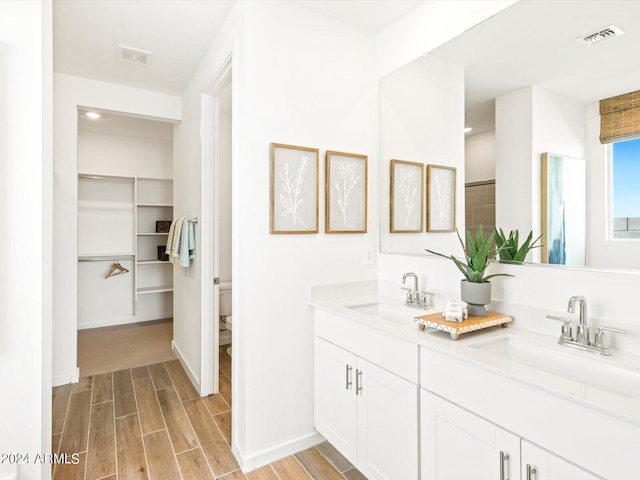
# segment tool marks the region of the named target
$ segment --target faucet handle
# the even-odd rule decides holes
[[[604,335],[604,331],[609,331],[615,333],[626,334],[627,332],[626,330],[600,325],[596,325],[596,333],[594,339],[594,346],[600,348],[605,348]]]
[[[565,340],[573,340],[571,325],[571,319],[563,317],[551,315],[547,315],[546,318],[550,319],[564,322],[561,328],[561,338]]]
[[[625,334],[628,332],[625,330],[611,327],[602,325],[596,325],[596,329],[600,331],[608,331],[616,333]]]

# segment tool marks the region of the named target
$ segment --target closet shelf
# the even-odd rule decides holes
[[[138,203],[137,206],[140,207],[153,207],[172,208],[174,204],[166,203]]]
[[[144,294],[160,293],[165,292],[173,292],[173,288],[172,284],[167,286],[142,287],[137,289],[137,292],[139,295]]]
[[[137,235],[140,236],[167,236],[168,234],[168,232],[164,233],[148,232],[138,232]]]
[[[159,264],[170,264],[172,263],[167,260],[165,261],[155,260],[140,260],[136,263],[138,263],[138,265]]]

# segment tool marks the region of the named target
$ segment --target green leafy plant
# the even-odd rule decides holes
[[[492,248],[495,232],[493,232],[485,238],[484,238],[482,225],[478,225],[475,240],[467,229],[466,233],[467,245],[466,247],[459,233],[456,228],[457,235],[465,255],[466,263],[459,260],[453,255],[448,256],[428,249],[424,249],[428,252],[452,260],[468,281],[474,283],[483,283],[496,276],[512,276],[514,275],[499,273],[485,276],[485,271],[495,256],[496,250]]]
[[[532,243],[532,238],[533,232],[531,231],[522,245],[519,245],[519,233],[517,229],[510,231],[507,238],[501,228],[499,229],[494,226],[494,233],[498,254],[501,261],[516,262],[523,262],[527,254],[531,249],[540,247],[542,245],[536,245],[542,236],[537,237]]]

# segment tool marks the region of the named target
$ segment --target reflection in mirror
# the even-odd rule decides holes
[[[585,266],[585,212],[586,208],[585,199],[585,161],[543,152],[541,168],[541,195],[542,233],[541,262],[559,265]]]
[[[493,221],[505,231],[516,229],[524,236],[532,229],[536,238],[542,231],[542,153],[549,152],[565,157],[584,159],[586,182],[585,266],[593,268],[640,270],[640,240],[613,234],[622,222],[613,220],[612,193],[612,154],[617,146],[600,144],[600,100],[640,89],[640,2],[567,0],[550,2],[519,2],[386,77],[380,80],[380,236],[382,252],[424,253],[425,245],[435,250],[455,253],[459,247],[454,234],[390,234],[387,203],[389,196],[389,159],[394,158],[454,166],[458,168],[457,229]],[[625,33],[603,37],[603,41],[588,43],[580,40],[613,24]],[[541,249],[529,253],[527,261],[540,262]],[[453,79],[449,84],[441,70],[445,67]],[[473,128],[463,141],[463,127]],[[625,213],[625,217],[640,217],[636,211]],[[463,81],[464,95],[454,88]]]
[[[459,171],[463,169],[464,147],[463,129],[464,125],[464,76],[462,67],[432,56],[426,55],[381,79],[379,87],[380,135],[380,228],[381,248],[383,252],[395,252],[424,254],[426,248],[447,252],[447,246],[452,242],[458,242],[454,233],[429,233],[429,245],[425,241],[426,209],[421,208],[422,216],[419,222],[414,222],[419,228],[397,228],[396,221],[392,226],[391,219],[397,220],[399,212],[398,195],[394,194],[394,202],[391,204],[391,166],[400,160],[421,165],[426,172],[424,165],[436,165],[455,168]],[[455,227],[464,229],[463,175],[455,177],[454,189]],[[422,176],[422,192],[427,190],[426,176]]]

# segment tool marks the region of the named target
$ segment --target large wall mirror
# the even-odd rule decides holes
[[[394,159],[454,167],[457,171],[456,200],[456,227],[461,230],[482,224],[489,229],[496,225],[507,231],[517,228],[522,236],[533,230],[535,237],[542,232],[543,189],[542,159],[545,154],[583,160],[585,175],[565,174],[564,183],[571,187],[564,195],[580,195],[569,199],[574,204],[584,202],[584,240],[580,254],[562,255],[558,258],[571,258],[570,266],[604,269],[640,270],[640,140],[604,145],[600,143],[599,100],[640,89],[640,1],[521,1],[380,80],[380,241],[382,253],[425,254],[424,248],[455,254],[461,254],[455,233],[390,233],[390,161]],[[529,254],[526,262],[547,263],[539,248]],[[600,41],[590,43],[579,39],[603,30]],[[561,220],[565,212],[550,212]]]

